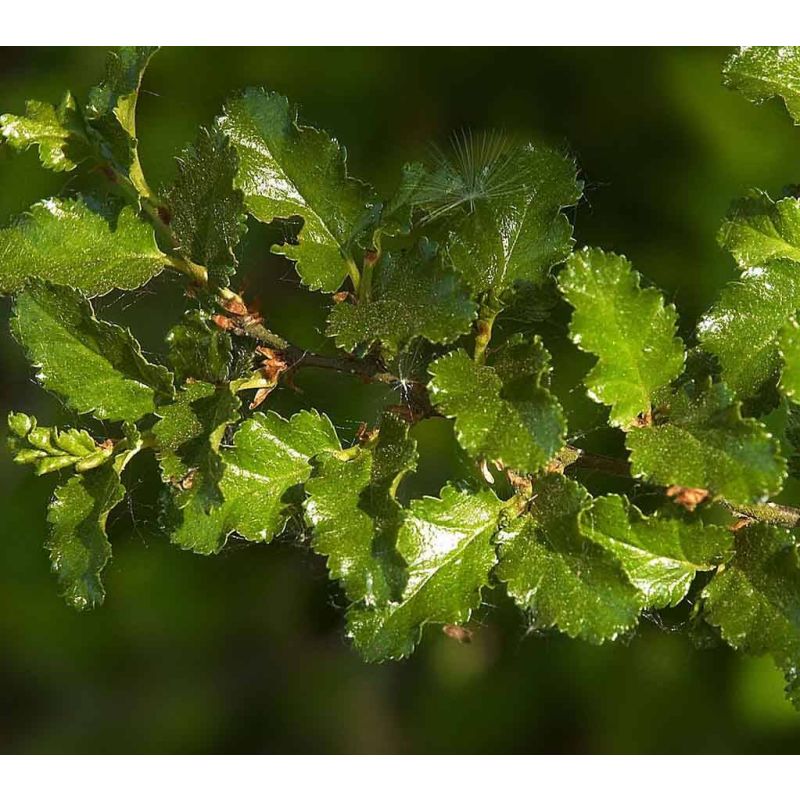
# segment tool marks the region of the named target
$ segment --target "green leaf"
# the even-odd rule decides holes
[[[754,267],[775,259],[785,258],[800,262],[800,200],[796,198],[784,198],[775,203],[766,192],[755,190],[746,197],[735,202],[722,225],[718,237],[720,245],[731,252],[740,268]]]
[[[683,343],[676,333],[677,314],[673,305],[665,306],[661,293],[654,288],[640,289],[639,277],[626,258],[597,249],[584,248],[570,257],[566,268],[559,276],[559,286],[566,299],[575,308],[570,327],[572,341],[581,349],[598,356],[598,361],[584,380],[589,396],[597,402],[611,406],[610,424],[625,428],[632,426],[639,415],[649,413],[655,392],[667,385],[682,372],[685,358]]]
[[[686,595],[697,572],[711,570],[732,555],[733,537],[729,531],[719,526],[704,526],[699,519],[687,520],[655,514],[648,517],[644,515],[624,497],[612,495],[599,498],[581,516],[580,529],[583,534],[612,554],[617,560],[631,583],[643,594],[647,607],[658,608],[677,605]]]
[[[780,337],[779,346],[780,354],[784,364],[780,384],[781,390],[785,396],[797,402],[800,397],[800,327],[793,317],[782,331]]]
[[[91,413],[98,419],[134,421],[154,411],[156,398],[173,394],[172,377],[166,368],[149,363],[143,356],[140,346],[128,329],[95,318],[90,302],[79,292],[69,288],[34,282],[16,297],[11,325],[13,334],[24,348],[29,359],[37,368],[37,378],[44,387],[59,396],[76,413]]]
[[[800,661],[800,567],[795,537],[790,532],[762,524],[751,524],[737,532],[735,558],[719,571],[703,591],[703,610],[705,619],[719,628],[724,639],[733,647],[752,655],[771,655],[778,666],[786,672],[794,692],[792,698],[796,703],[796,677]]]
[[[527,343],[520,337],[514,337],[489,359],[489,365],[478,365],[462,350],[456,350],[434,361],[429,368],[432,378],[429,386],[432,402],[443,415],[455,418],[455,429],[459,443],[473,457],[499,461],[511,469],[532,473],[544,467],[564,444],[566,423],[558,400],[545,387],[550,371],[550,357],[538,337]]]
[[[305,284],[313,289],[334,292],[339,288],[350,270],[356,270],[350,255],[350,245],[373,201],[372,193],[365,185],[348,177],[345,164],[346,156],[344,149],[324,132],[298,124],[296,111],[283,96],[251,88],[229,101],[218,126],[230,139],[239,156],[237,187],[244,192],[246,208],[258,220],[268,223],[301,217],[303,225],[297,239],[274,249],[296,261],[298,273]]]
[[[150,194],[141,172],[137,151],[136,108],[142,76],[151,58],[158,47],[120,47],[112,49],[108,54],[104,80],[90,90],[84,113],[94,135],[102,157],[113,163],[124,173],[128,173],[133,184],[141,194]]]
[[[20,290],[27,280],[37,277],[82,290],[91,296],[106,293],[113,289],[135,289],[159,273],[168,261],[157,247],[152,228],[137,218],[133,209],[124,207],[116,218],[110,209],[95,207],[82,198],[73,199],[53,198],[39,202],[7,228],[0,229],[0,292],[8,293]]]
[[[376,267],[370,299],[356,303],[344,302],[335,305],[330,314],[327,333],[335,339],[338,346],[351,351],[358,345],[381,342],[395,352],[413,338],[421,336],[435,343],[448,343],[469,332],[471,325],[477,314],[477,307],[455,273],[442,267],[439,259],[431,248],[423,246],[411,253],[395,254],[387,253]]]
[[[201,128],[196,144],[185,149],[178,161],[178,173],[175,183],[168,191],[165,198],[171,213],[171,228],[179,244],[182,253],[196,263],[207,267],[210,278],[215,285],[226,286],[238,267],[234,251],[244,230],[244,204],[242,192],[234,187],[238,164],[236,152],[224,135],[217,130],[210,132]]]
[[[247,540],[268,542],[285,527],[288,513],[293,506],[286,497],[290,490],[306,482],[312,472],[311,459],[323,453],[337,453],[340,449],[339,439],[330,420],[316,411],[303,410],[286,421],[273,411],[263,414],[258,412],[244,422],[234,436],[233,447],[222,451],[224,470],[220,485],[224,499],[222,510],[225,515],[227,532],[235,531]]]
[[[665,402],[665,408],[655,417],[653,425],[628,431],[627,445],[631,452],[631,463],[634,474],[654,483],[706,489],[713,495],[738,503],[762,502],[779,491],[786,473],[786,462],[780,455],[777,443],[761,422],[741,416],[741,406],[724,384],[707,384],[703,388],[687,384]]]
[[[721,378],[739,398],[746,399],[754,396],[776,379],[780,364],[778,334],[800,305],[800,264],[787,260],[777,260],[746,269],[741,275],[740,281],[731,284],[723,290],[718,301],[698,323],[698,339],[703,350],[714,355],[721,366]]]
[[[494,290],[498,295],[518,282],[542,283],[554,265],[564,260],[573,248],[572,226],[561,209],[575,204],[581,196],[582,184],[577,178],[575,160],[562,152],[538,144],[510,147],[497,137],[455,138],[453,156],[442,156],[437,168],[422,178],[418,167],[407,171],[404,186],[416,205],[428,211],[427,220],[455,212],[460,216],[447,242],[447,254],[453,266],[477,293]]]
[[[81,429],[72,429],[60,430],[55,427],[42,427],[38,425],[36,418],[22,413],[10,412],[8,419],[8,423],[11,434],[9,445],[14,457],[14,462],[20,464],[34,464],[35,475],[41,475],[67,467],[74,467],[77,472],[84,472],[102,465],[112,457],[112,449],[99,446],[88,431]]]
[[[166,337],[169,349],[168,358],[174,372],[177,384],[184,383],[188,378],[209,383],[223,382],[227,379],[232,360],[232,344],[230,334],[209,323],[203,313],[197,310],[191,310],[186,313],[181,322],[172,328]]]
[[[126,495],[119,476],[129,460],[141,448],[141,440],[136,429],[131,426],[126,429],[126,439],[119,443],[122,449],[116,456],[101,467],[72,477],[57,488],[49,506],[47,518],[51,528],[47,544],[53,570],[57,575],[66,603],[81,611],[102,603],[105,594],[100,575],[111,556],[111,549],[106,533],[106,524],[109,513]]]
[[[489,583],[489,573],[497,561],[493,542],[503,504],[488,490],[475,494],[460,491],[449,485],[442,490],[441,498],[428,497],[412,501],[398,535],[397,549],[407,564],[408,580],[400,600],[374,608],[354,607],[348,614],[348,633],[368,662],[402,658],[410,655],[420,638],[425,624],[464,624],[481,602],[481,589]]]
[[[314,527],[312,544],[314,551],[327,558],[327,567],[332,578],[340,582],[351,601],[364,601],[366,606],[373,606],[395,598],[402,589],[403,566],[395,551],[397,535],[403,520],[403,509],[395,498],[397,488],[404,475],[415,468],[417,457],[415,441],[409,438],[409,426],[390,413],[385,413],[381,419],[378,435],[366,446],[353,451],[333,452],[320,457],[315,475],[306,484],[307,499],[305,503],[306,518]]]
[[[44,167],[57,171],[72,171],[88,154],[88,146],[83,123],[72,95],[68,91],[61,103],[57,106],[34,100],[27,101],[25,115],[21,116],[6,114],[0,115],[0,137],[4,138],[13,149],[23,151],[33,146],[38,146],[40,161]]]
[[[163,480],[171,485],[171,494],[163,513],[163,524],[173,542],[186,549],[203,554],[217,553],[224,545],[227,535],[222,523],[224,518],[219,509],[224,499],[219,485],[223,471],[223,463],[219,450],[228,426],[239,418],[240,400],[227,386],[216,387],[203,382],[189,383],[180,391],[172,404],[158,407],[156,413],[162,418],[152,427]]]
[[[740,92],[749,100],[759,103],[772,97],[780,97],[785,101],[786,107],[796,124],[800,124],[800,48],[791,46],[775,47],[742,47],[738,54],[731,56],[723,67],[723,76],[725,85]]]
[[[507,584],[508,593],[530,617],[531,624],[537,629],[555,628],[574,638],[578,637],[596,644],[615,639],[621,634],[633,628],[645,603],[644,595],[630,583],[613,555],[581,534],[579,521],[582,513],[591,507],[591,497],[581,485],[559,474],[550,474],[537,481],[530,511],[514,520],[500,538],[500,561],[496,573],[499,579]]]

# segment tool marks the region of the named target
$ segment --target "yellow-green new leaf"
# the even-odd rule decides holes
[[[340,287],[349,271],[356,270],[349,251],[352,238],[358,232],[374,199],[370,189],[347,175],[345,150],[324,132],[298,124],[297,112],[284,96],[251,87],[228,102],[217,125],[230,139],[239,156],[237,185],[244,193],[246,207],[255,218],[263,222],[284,221],[299,217],[304,223],[296,239],[275,249],[294,260],[301,280],[312,289],[334,292]]]
[[[496,571],[498,578],[506,583],[508,593],[525,612],[536,629],[556,628],[574,638],[581,638],[596,644],[616,638],[636,625],[639,614],[646,604],[644,594],[629,581],[614,555],[582,534],[579,519],[591,506],[591,497],[581,485],[559,474],[549,474],[536,482],[530,510],[513,521],[500,537],[500,561]]]
[[[699,519],[689,520],[658,515],[646,516],[625,498],[617,495],[599,497],[580,517],[580,529],[583,534],[612,554],[617,560],[631,583],[642,592],[648,608],[676,606],[686,595],[697,572],[712,570],[732,554],[733,536],[727,529],[717,526],[704,526]]]
[[[0,114],[0,135],[14,150],[23,151],[33,146],[38,146],[40,162],[45,167],[58,172],[73,170],[77,164],[89,155],[88,144],[83,123],[72,95],[68,92],[60,104],[56,107],[48,103],[34,100],[27,101],[24,115]]]
[[[84,291],[89,296],[105,294],[113,289],[135,289],[162,271],[168,260],[156,245],[153,229],[138,218],[132,208],[123,208],[117,216],[111,209],[98,207],[79,197],[72,199],[51,198],[37,203],[9,227],[0,229],[0,294],[19,291],[29,279],[38,278]]]
[[[524,472],[533,473],[544,467],[563,446],[566,432],[566,423],[559,401],[546,387],[550,369],[550,357],[538,336],[530,342],[515,336],[490,357],[488,366],[477,364],[464,350],[456,350],[434,361],[428,369],[432,377],[429,386],[432,402],[443,415],[455,418],[455,429],[459,443],[473,457],[500,461],[507,467]]]
[[[355,607],[348,613],[348,634],[364,657],[370,661],[405,658],[413,651],[426,624],[462,624],[468,622],[472,613],[481,603],[481,589],[489,584],[490,572],[497,560],[493,542],[503,505],[491,491],[485,490],[476,494],[460,491],[449,485],[442,490],[440,498],[428,497],[412,501],[398,536],[397,549],[406,562],[408,579],[400,600],[373,608]]]
[[[114,451],[109,447],[100,447],[87,430],[70,428],[63,430],[53,427],[43,427],[38,425],[36,418],[22,413],[10,412],[8,419],[8,424],[10,431],[9,444],[15,464],[32,464],[36,475],[41,475],[68,467],[73,467],[78,472],[84,472],[102,465],[112,457]]]
[[[741,48],[738,54],[733,55],[723,67],[724,82],[730,88],[738,90],[749,100],[759,103],[773,97],[781,97],[796,124],[800,124],[800,47],[790,46],[754,46]]]
[[[79,292],[64,286],[54,286],[40,282],[32,282],[27,289],[16,297],[11,325],[13,334],[24,348],[30,361],[37,369],[36,377],[45,388],[59,396],[76,413],[90,413],[98,419],[134,421],[153,411],[158,397],[169,397],[173,394],[172,376],[166,368],[148,362],[142,354],[140,346],[128,329],[97,319],[88,300]]]
[[[626,429],[632,427],[638,416],[650,412],[654,395],[682,373],[685,355],[683,343],[676,333],[677,314],[673,305],[665,305],[661,293],[653,288],[640,289],[640,278],[626,258],[597,249],[584,248],[570,257],[558,280],[561,291],[574,309],[570,330],[572,340],[580,349],[598,356],[598,361],[584,380],[589,396],[597,402],[611,406],[610,419],[612,424]]]
[[[326,557],[330,576],[341,583],[350,601],[361,601],[369,607],[395,599],[403,589],[403,565],[395,550],[398,531],[403,521],[403,509],[395,498],[398,486],[405,474],[415,468],[417,457],[415,441],[409,438],[409,426],[391,413],[382,416],[377,437],[357,451],[334,452],[321,456],[314,476],[306,484],[307,498],[305,504],[306,517],[314,529],[311,543],[315,552]]]
[[[703,386],[687,385],[666,398],[651,426],[634,429],[628,432],[626,443],[631,452],[631,464],[634,475],[665,486],[677,485],[708,490],[713,495],[738,503],[762,502],[779,491],[786,473],[786,461],[780,454],[778,444],[761,422],[741,416],[741,407],[723,383]]]

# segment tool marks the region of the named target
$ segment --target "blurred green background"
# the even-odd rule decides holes
[[[783,699],[782,677],[767,661],[739,657],[723,648],[696,649],[682,630],[655,619],[626,641],[598,649],[557,636],[526,635],[523,620],[498,596],[490,595],[478,616],[476,641],[465,647],[431,630],[414,658],[404,664],[364,665],[343,639],[341,600],[327,581],[323,563],[290,540],[265,547],[234,545],[214,559],[190,555],[171,547],[150,521],[157,491],[148,457],[128,478],[131,499],[110,520],[114,559],[106,573],[107,605],[80,615],[62,605],[44,551],[45,507],[55,479],[32,477],[1,452],[0,474],[0,752],[212,752],[434,752],[678,753],[797,752],[800,747],[800,718]],[[800,135],[777,102],[758,109],[720,86],[720,67],[727,51],[715,49],[557,49],[185,48],[163,50],[147,73],[139,114],[142,158],[151,185],[166,184],[174,173],[173,155],[218,112],[227,93],[250,84],[282,91],[300,104],[304,119],[331,130],[348,148],[351,171],[389,194],[403,162],[423,155],[457,128],[495,128],[570,144],[587,182],[587,198],[575,212],[577,240],[622,252],[678,306],[685,333],[735,270],[714,240],[730,200],[755,185],[776,193],[799,178]],[[103,49],[0,49],[0,111],[21,112],[27,97],[56,101],[67,86],[81,97],[102,73]],[[272,326],[304,346],[321,346],[324,299],[298,291],[284,264],[268,255],[268,244],[255,229],[244,250],[246,290],[258,295]],[[303,397],[281,389],[269,402],[280,411],[311,403],[329,411],[345,440],[387,400],[383,390],[312,374],[302,377]],[[156,351],[182,306],[180,282],[163,276],[132,297],[108,296],[98,303],[100,314],[131,325],[149,351]],[[30,370],[7,331],[8,301],[0,305],[0,410],[25,409],[49,424],[71,418],[32,383]],[[70,177],[39,170],[35,152],[14,156],[0,148],[0,219],[3,223],[39,198],[81,186]],[[590,360],[571,349],[556,347],[556,384],[575,427],[590,434],[604,413],[586,400],[577,385]],[[418,430],[423,463],[408,490],[436,491],[454,454],[448,423],[433,419]],[[559,320],[541,323],[546,338]]]

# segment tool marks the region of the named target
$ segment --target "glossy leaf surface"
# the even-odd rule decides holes
[[[347,277],[350,242],[362,223],[372,201],[372,194],[364,185],[347,176],[345,150],[325,133],[298,123],[297,112],[283,96],[258,89],[248,89],[230,100],[219,123],[220,128],[230,139],[239,156],[238,187],[243,191],[247,210],[261,222],[285,221],[299,216],[304,222],[295,242],[291,241],[276,249],[296,261],[301,280],[311,288],[334,293]]]
[[[326,557],[329,573],[333,579],[340,581],[349,599],[373,606],[394,599],[403,589],[403,565],[396,553],[397,535],[404,518],[403,509],[395,498],[397,488],[404,475],[415,468],[417,460],[416,444],[409,436],[409,426],[388,412],[382,417],[377,438],[354,454],[333,452],[320,457],[314,476],[306,484],[307,499],[305,505],[306,517],[313,527],[312,546],[315,552]]]
[[[597,249],[586,248],[572,255],[558,280],[562,292],[574,309],[570,330],[572,340],[580,349],[598,356],[598,361],[584,380],[589,396],[596,401],[611,406],[610,422],[625,429],[631,426],[639,415],[649,413],[655,393],[668,384],[682,372],[684,363],[684,345],[676,333],[677,315],[673,306],[665,306],[662,295],[654,288],[640,289],[640,277],[624,257]]]
[[[509,594],[528,616],[532,626],[537,629],[556,628],[562,632],[595,643],[612,640],[636,625],[638,616],[645,604],[644,595],[630,583],[614,556],[581,533],[580,517],[591,505],[591,497],[583,487],[562,475],[550,474],[536,482],[536,491],[529,511],[513,521],[501,536],[500,559],[496,574],[506,584]]]
[[[723,497],[733,502],[746,503],[763,501],[780,490],[787,467],[775,441],[762,423],[742,416],[740,406],[723,383],[702,387],[688,386],[677,391],[665,404],[665,415],[656,419],[653,425],[628,431],[627,438],[633,473],[653,482],[668,486],[675,485],[708,490],[712,495]]]
[[[489,574],[496,561],[493,538],[497,530],[502,504],[491,491],[469,494],[448,485],[442,490],[440,498],[428,497],[412,501],[398,536],[397,549],[406,562],[408,579],[400,600],[373,608],[355,607],[348,614],[348,632],[365,658],[371,662],[402,658],[410,655],[420,638],[423,626],[427,624],[464,624],[480,604],[482,588],[489,584]]]
[[[598,544],[615,557],[630,581],[643,594],[647,607],[658,608],[677,605],[686,595],[697,572],[711,570],[732,554],[733,536],[727,529],[716,526],[703,526],[701,521],[656,515],[646,516],[623,497],[611,495],[599,498],[581,515],[580,530],[585,536]]]
[[[37,371],[36,377],[45,388],[59,396],[69,408],[78,413],[90,413],[98,419],[134,421],[154,411],[158,396],[169,396],[173,393],[172,376],[166,368],[148,362],[142,354],[140,346],[128,329],[97,319],[88,300],[79,292],[69,288],[36,282],[15,298],[12,331]]]
[[[90,296],[104,294],[115,288],[135,289],[159,273],[166,264],[166,257],[157,248],[152,228],[138,219],[132,208],[124,208],[117,214],[79,197],[74,199],[50,199],[39,202],[7,228],[0,229],[0,292],[7,293],[19,291],[29,279],[38,278],[80,289]]]
[[[428,368],[432,377],[429,388],[432,401],[443,415],[455,418],[455,428],[460,445],[473,457],[500,461],[508,467],[525,472],[535,472],[542,468],[564,444],[566,424],[559,402],[543,384],[549,374],[549,356],[538,337],[529,343],[516,336],[491,357],[488,365],[479,365],[462,350],[456,350],[434,361]]]

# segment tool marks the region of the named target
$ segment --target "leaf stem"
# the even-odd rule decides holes
[[[489,292],[481,305],[478,318],[476,322],[476,329],[474,349],[474,361],[479,364],[483,364],[485,360],[487,348],[491,340],[494,322],[501,309],[501,306],[492,292]]]

